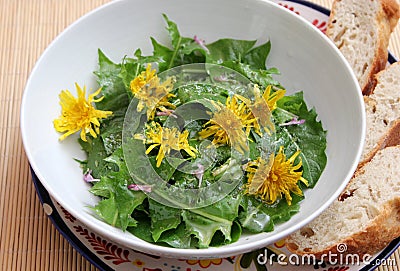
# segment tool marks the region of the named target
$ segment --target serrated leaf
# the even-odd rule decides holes
[[[241,194],[232,194],[225,197],[225,198],[211,205],[202,208],[186,210],[182,211],[182,218],[189,232],[197,237],[199,247],[209,247],[215,233],[220,230],[224,237],[224,242],[229,243],[232,241],[231,230],[233,221],[238,215],[238,210],[241,199]]]
[[[250,65],[253,69],[266,69],[266,61],[271,49],[271,44],[269,41],[265,43],[252,49],[246,54],[244,55],[243,62]]]
[[[292,200],[292,204],[288,205],[285,199],[283,199],[271,205],[266,204],[266,203],[252,196],[244,196],[241,203],[243,210],[239,215],[239,220],[243,228],[251,232],[256,233],[265,232],[269,232],[274,230],[274,225],[280,222],[286,221],[296,213],[298,212],[299,208],[299,202],[304,198],[293,194]]]
[[[153,200],[149,199],[149,214],[151,218],[151,227],[152,237],[155,242],[158,241],[162,233],[171,229],[175,229],[181,222],[181,214],[182,210],[175,208],[170,207],[159,203]]]
[[[275,86],[280,87],[280,83],[273,78],[272,75],[277,73],[279,72],[275,69],[264,70],[260,69],[256,70],[257,69],[253,69],[249,66],[251,65],[235,61],[229,60],[222,63],[220,64],[226,67],[234,70],[245,76],[251,81],[254,83],[264,87],[271,85]]]
[[[185,209],[182,214],[183,221],[184,221],[189,232],[197,237],[198,241],[199,248],[208,248],[216,231],[221,231],[227,241],[231,240],[230,234],[232,222],[216,221],[200,215],[191,212]]]
[[[191,243],[193,243],[193,239],[192,237],[186,228],[185,223],[181,223],[175,230],[171,230],[163,233],[157,242],[161,243],[165,243],[172,247],[177,248],[182,248],[184,249],[196,247]]]
[[[99,66],[98,70],[93,73],[97,76],[97,81],[102,89],[101,93],[104,97],[104,99],[96,104],[96,108],[102,110],[116,111],[129,104],[129,100],[122,79],[118,76],[121,71],[121,64],[117,64],[113,62],[99,49],[98,52],[98,58]]]
[[[276,137],[280,140],[280,145],[284,145],[286,155],[289,156],[294,153],[297,149],[301,150],[300,156],[303,164],[303,176],[308,182],[310,188],[314,187],[326,165],[327,159],[326,152],[326,132],[323,128],[321,122],[317,120],[317,114],[314,108],[309,111],[304,101],[302,92],[298,92],[290,96],[286,96],[277,102],[278,107],[288,111],[296,115],[300,119],[305,119],[304,123],[300,125],[295,125],[285,126],[277,129]]]
[[[219,63],[227,61],[233,61],[242,62],[247,54],[252,49],[256,42],[255,40],[247,40],[225,39],[220,39],[206,46],[208,47],[209,53],[207,56],[207,63]]]
[[[125,230],[129,227],[136,226],[137,222],[131,215],[135,208],[141,204],[146,197],[144,193],[140,191],[132,191],[128,189],[126,185],[116,183],[113,187],[113,193],[110,193],[110,197],[99,202],[93,209],[101,219],[111,225]]]

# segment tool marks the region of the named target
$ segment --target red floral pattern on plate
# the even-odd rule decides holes
[[[321,21],[317,19],[316,19],[312,21],[312,24],[315,26],[324,33],[326,33],[327,27],[327,22],[325,21]]]
[[[76,221],[76,218],[71,214],[57,202],[58,207],[59,206],[63,213],[65,218],[66,219],[73,223]]]
[[[93,233],[88,231],[87,229],[83,227],[79,225],[74,227],[75,231],[88,240],[94,250],[106,260],[112,261],[113,264],[118,265],[126,262],[130,262],[129,257],[129,250],[123,249],[112,243],[97,236]]]
[[[311,14],[308,14],[308,12],[312,11],[310,10],[315,11],[310,8],[306,9],[303,5],[296,3],[294,3],[286,1],[275,1],[273,0],[273,2],[277,2],[279,4],[278,5],[282,6],[298,15],[302,16],[310,22],[321,31],[326,34],[328,19],[329,18],[327,15],[323,14],[317,18]],[[298,10],[301,9],[302,13]],[[300,8],[298,6],[300,5]]]
[[[279,5],[280,5],[299,15],[300,15],[300,12],[295,10],[295,8],[291,6],[290,6],[287,4],[279,3]]]

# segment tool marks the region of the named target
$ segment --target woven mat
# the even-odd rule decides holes
[[[59,234],[45,214],[37,196],[30,175],[28,162],[23,149],[19,127],[19,115],[21,99],[26,81],[36,61],[49,43],[67,26],[87,12],[109,1],[107,0],[0,0],[0,158],[0,270],[96,270],[93,266],[69,245],[67,241]],[[400,26],[392,36],[390,49],[396,56],[400,56]],[[399,270],[400,263],[399,249],[391,257],[398,263],[396,267],[379,267],[379,270]],[[316,3],[329,8],[333,0],[312,0]]]

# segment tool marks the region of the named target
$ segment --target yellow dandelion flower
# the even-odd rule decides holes
[[[271,94],[272,87],[270,84],[269,87],[268,85],[264,91],[263,96],[263,97],[267,103],[268,106],[271,112],[277,108],[277,101],[281,99],[285,95],[286,91],[283,89],[276,90],[276,91]]]
[[[269,133],[275,130],[274,125],[271,118],[271,112],[277,108],[276,102],[284,96],[286,91],[282,89],[278,90],[271,94],[272,85],[267,86],[262,96],[258,85],[255,85],[253,89],[254,99],[253,103],[251,100],[240,95],[237,95],[238,98],[247,105],[249,109],[252,113],[252,118],[258,120],[253,123],[254,131],[261,136],[262,135],[261,128],[262,126],[266,132]]]
[[[146,136],[143,140],[145,144],[150,144],[146,151],[146,154],[149,154],[154,148],[159,147],[158,153],[156,157],[156,166],[159,167],[166,154],[169,154],[171,150],[179,151],[184,150],[188,154],[195,158],[197,150],[193,147],[189,145],[188,140],[189,132],[186,130],[182,133],[177,130],[177,128],[172,128],[162,127],[159,123],[155,122],[151,122],[150,124],[146,124]],[[135,139],[142,139],[141,135],[135,135]]]
[[[236,147],[236,149],[243,152],[249,150],[246,141],[252,127],[257,123],[256,120],[244,102],[239,102],[238,94],[231,97],[228,97],[226,101],[226,107],[221,104],[213,103],[217,110],[208,122],[204,124],[204,129],[198,133],[203,138],[214,137],[212,143],[216,145],[229,145]]]
[[[53,123],[55,130],[64,134],[58,139],[62,140],[72,134],[81,130],[80,136],[83,141],[87,141],[86,134],[88,133],[96,138],[99,133],[100,119],[106,118],[113,113],[110,111],[106,111],[98,110],[94,107],[93,103],[101,101],[104,96],[95,100],[95,96],[99,94],[102,88],[100,88],[86,99],[86,87],[82,88],[77,84],[75,84],[78,97],[76,98],[67,90],[62,91],[59,96],[62,109],[61,116],[53,121]]]
[[[151,64],[148,64],[145,71],[144,71],[135,78],[130,82],[130,88],[133,94],[135,94],[140,91],[141,88],[148,82],[152,80],[152,79],[156,77],[156,69],[151,69]]]
[[[298,195],[302,195],[302,191],[298,185],[298,181],[300,181],[306,185],[308,185],[308,181],[302,177],[302,171],[298,171],[302,165],[302,160],[297,165],[293,165],[296,158],[300,153],[299,150],[293,154],[290,158],[286,160],[286,156],[283,152],[283,147],[280,147],[278,153],[273,160],[269,158],[269,162],[259,157],[257,160],[248,163],[246,168],[248,180],[248,182],[245,186],[245,193],[256,195],[269,204],[274,203],[284,195],[288,204],[291,205],[292,198],[290,194],[291,192]]]
[[[176,107],[168,101],[168,99],[176,96],[169,92],[171,92],[173,88],[174,78],[170,77],[166,79],[163,83],[160,83],[160,80],[156,74],[156,70],[151,70],[151,65],[149,64],[144,72],[131,81],[130,88],[135,97],[139,100],[137,107],[137,111],[140,112],[145,108],[146,108],[147,117],[149,120],[153,120],[157,108],[162,111],[167,111],[167,107],[174,109]]]

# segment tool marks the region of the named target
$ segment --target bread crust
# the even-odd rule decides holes
[[[369,95],[375,86],[376,82],[374,75],[386,67],[388,58],[388,53],[387,51],[391,34],[397,25],[400,15],[400,8],[397,0],[372,0],[374,1],[378,1],[380,5],[380,10],[376,16],[378,25],[376,27],[378,33],[376,41],[377,45],[374,49],[373,59],[372,63],[368,63],[366,79],[363,83],[359,80],[360,87],[364,95]],[[330,14],[326,33],[329,38],[334,39],[333,35],[336,25],[335,23],[338,19],[336,5],[343,0],[335,0],[332,5],[332,10]],[[345,56],[346,58],[351,56]]]
[[[389,119],[390,122],[392,122],[387,129],[384,135],[381,136],[375,144],[375,147],[363,156],[357,168],[361,167],[371,160],[376,153],[378,151],[386,147],[400,145],[400,115],[396,115],[398,119],[393,122],[393,120]],[[374,75],[374,79],[376,83],[374,90],[377,85],[384,84],[385,79],[384,78],[388,73],[395,74],[390,76],[395,76],[399,73],[400,69],[400,61],[392,64],[384,70]],[[372,118],[377,118],[373,116],[368,115],[376,112],[368,113],[377,106],[378,102],[373,95],[370,96],[364,96],[364,102],[367,108],[367,117]],[[396,84],[392,86],[387,86],[388,90],[393,93],[392,97],[393,99],[400,98],[400,94],[397,94]],[[367,141],[368,139],[368,133],[372,133],[371,131],[367,131]],[[382,96],[382,93],[378,93],[376,94]]]
[[[370,71],[368,75],[368,79],[362,87],[362,93],[365,95],[370,95],[375,87],[377,83],[375,76],[377,73],[385,69],[388,59],[388,49],[390,37],[394,29],[397,25],[400,15],[400,10],[399,3],[395,0],[380,0],[381,7],[383,12],[379,14],[378,18],[379,26],[378,25],[379,32],[378,39],[379,45],[376,49],[374,58],[374,62],[372,63]]]
[[[370,152],[368,154],[365,158],[364,160],[360,161],[360,162],[357,167],[357,170],[361,168],[373,158],[376,153],[380,150],[384,149],[384,148],[393,146],[400,145],[400,119],[396,121],[395,121],[386,134],[381,137],[377,143],[375,148]]]
[[[383,10],[387,16],[391,30],[393,30],[396,26],[398,22],[398,20],[400,16],[400,9],[399,4],[397,0],[381,0],[381,3]]]
[[[335,244],[326,248],[321,251],[307,251],[299,250],[297,244],[291,239],[290,235],[286,240],[286,248],[291,252],[300,255],[307,255],[312,254],[318,259],[323,258],[330,254],[357,255],[361,257],[365,255],[372,255],[386,247],[391,241],[400,236],[400,198],[396,198],[395,200],[389,201],[384,205],[382,213],[373,219],[369,225],[355,234],[351,235]],[[338,247],[343,244],[347,247],[345,251],[338,251]]]

